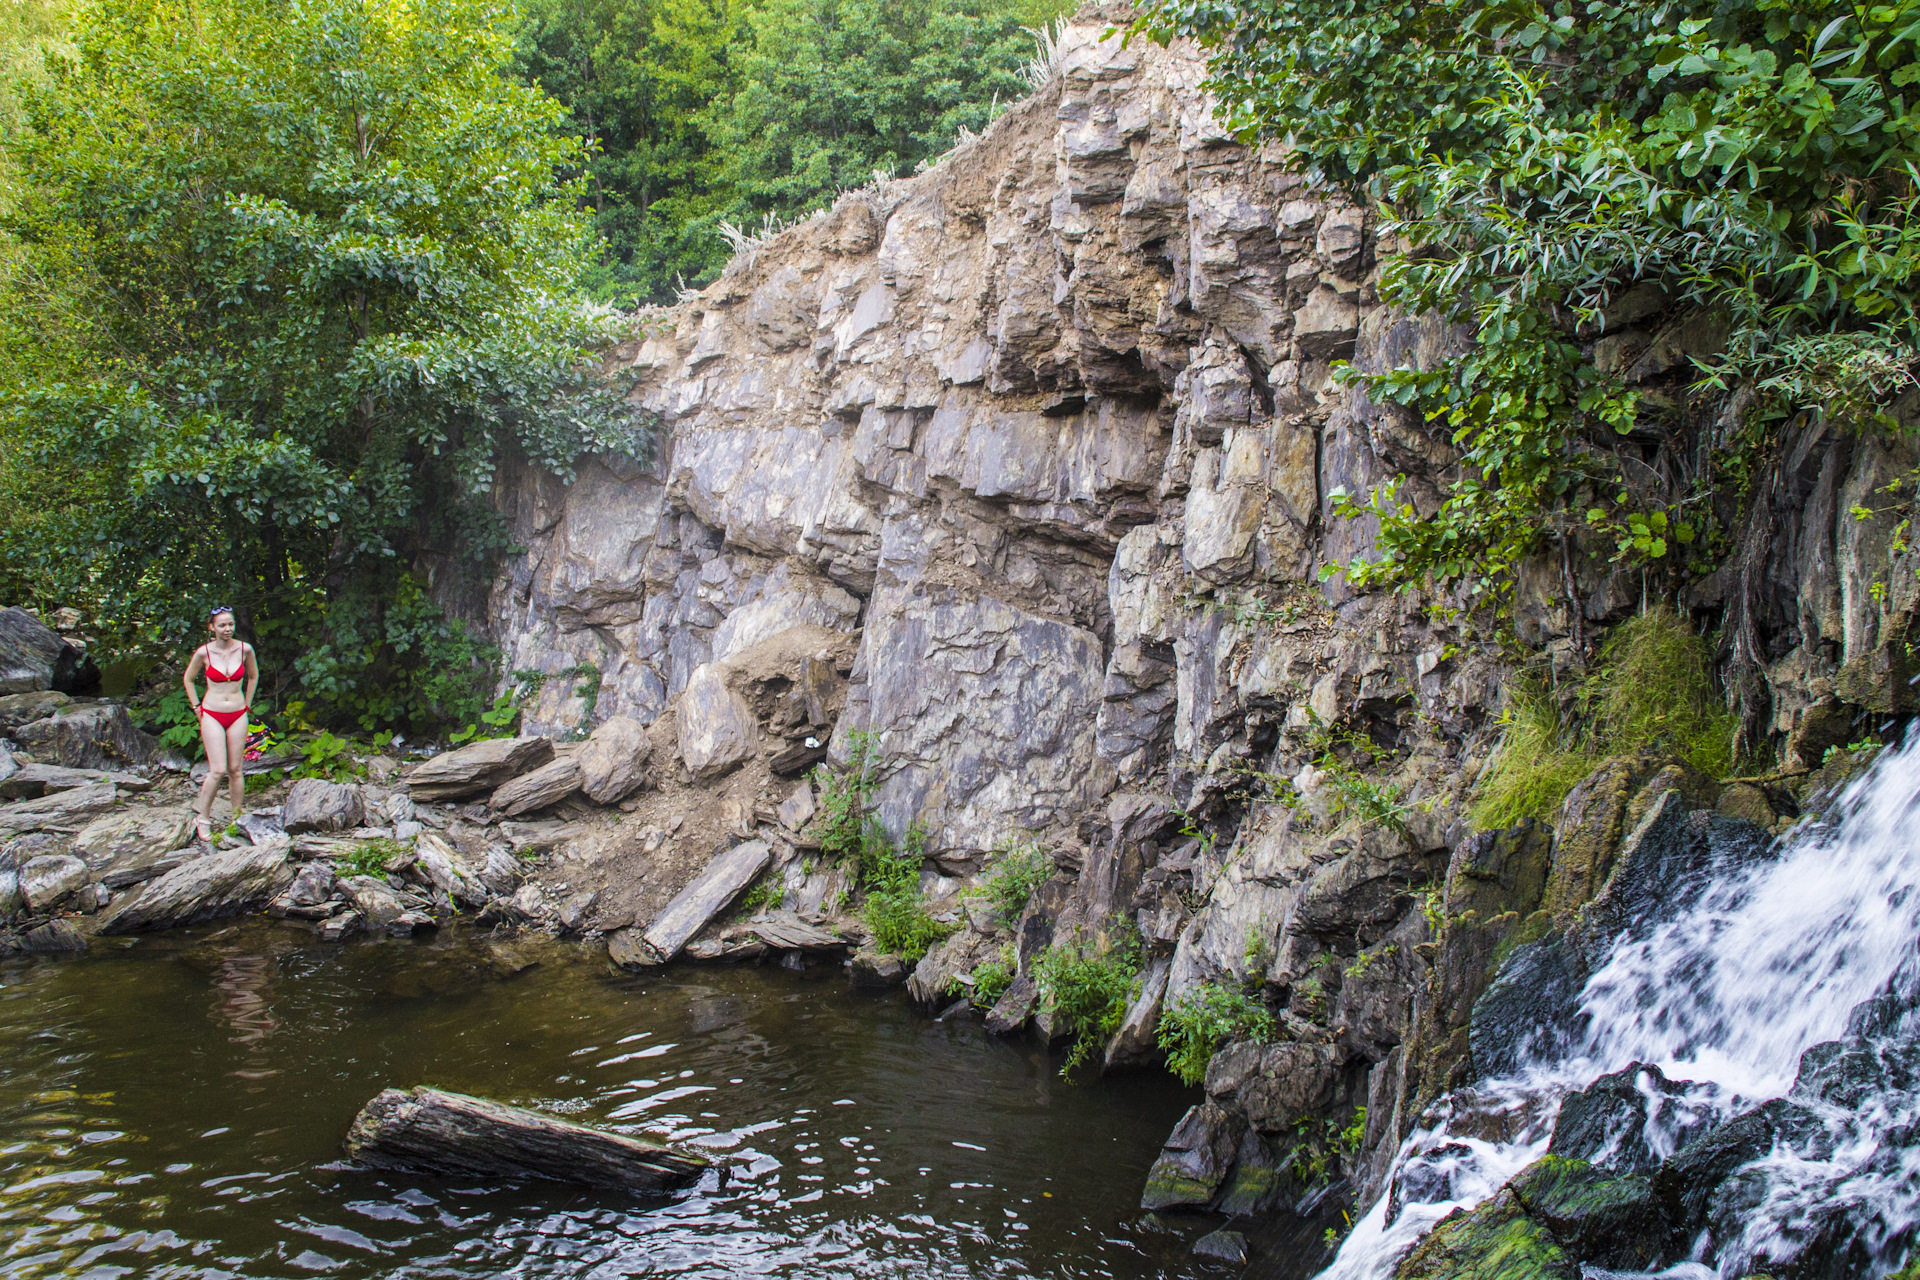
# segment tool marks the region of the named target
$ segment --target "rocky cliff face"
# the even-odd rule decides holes
[[[1094,9],[1066,29],[1057,78],[921,175],[877,182],[737,257],[718,282],[650,322],[650,336],[615,354],[663,429],[658,463],[587,459],[573,485],[509,470],[499,497],[525,550],[494,584],[489,611],[511,667],[557,672],[592,662],[605,676],[593,708],[551,681],[527,718],[537,732],[622,713],[646,723],[676,714],[689,778],[713,770],[718,737],[737,758],[803,763],[827,733],[817,716],[746,712],[726,678],[748,650],[796,627],[821,628],[858,644],[850,667],[820,676],[844,702],[830,739],[843,758],[854,732],[875,734],[886,824],[929,831],[929,894],[950,894],[1003,839],[1038,832],[1061,869],[1016,932],[1023,965],[1058,930],[1132,918],[1147,946],[1146,989],[1108,1053],[1113,1064],[1147,1060],[1160,1007],[1205,981],[1256,981],[1282,1013],[1277,1043],[1222,1052],[1208,1074],[1209,1108],[1156,1174],[1174,1204],[1206,1204],[1286,1157],[1281,1134],[1367,1106],[1362,1150],[1347,1159],[1368,1199],[1422,1105],[1471,1072],[1469,1014],[1502,957],[1598,893],[1624,830],[1672,785],[1711,805],[1721,789],[1652,761],[1615,763],[1575,792],[1560,828],[1472,834],[1464,800],[1494,741],[1515,639],[1567,666],[1600,628],[1642,606],[1643,583],[1577,545],[1530,568],[1503,634],[1477,628],[1458,601],[1355,593],[1319,572],[1369,548],[1370,526],[1332,517],[1327,495],[1402,476],[1407,498],[1430,510],[1450,474],[1446,434],[1334,384],[1330,366],[1432,362],[1458,334],[1380,305],[1371,215],[1290,169],[1284,149],[1238,145],[1212,120],[1195,51],[1101,37],[1125,12]],[[1683,604],[1726,620],[1749,718],[1798,759],[1848,740],[1865,709],[1900,710],[1915,579],[1889,516],[1858,520],[1847,511],[1911,460],[1813,426],[1749,488],[1745,546]],[[1652,303],[1596,336],[1651,389],[1684,381],[1690,328]],[[1653,429],[1628,441],[1629,473],[1655,489],[1683,482],[1692,438]],[[999,944],[987,921],[923,961],[914,989],[930,997]],[[1747,787],[1737,801],[1767,822],[1790,800]]]

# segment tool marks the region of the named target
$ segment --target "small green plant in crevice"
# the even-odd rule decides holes
[[[362,842],[336,862],[336,874],[342,877],[363,876],[386,879],[390,865],[405,849],[397,841],[382,838]]]
[[[737,918],[746,919],[765,911],[779,909],[784,902],[786,894],[785,882],[777,870],[765,875],[742,896],[736,914]]]
[[[832,860],[857,866],[863,844],[870,836],[870,810],[876,782],[873,776],[874,735],[857,731],[849,736],[847,767],[837,771],[825,765],[816,767],[810,777],[819,799],[817,813],[810,832],[818,840],[823,854]]]
[[[1239,990],[1207,982],[1182,994],[1172,1006],[1163,1011],[1156,1033],[1156,1043],[1167,1052],[1167,1067],[1186,1085],[1197,1085],[1204,1079],[1208,1062],[1223,1043],[1240,1039],[1263,1043],[1272,1039],[1276,1025],[1272,1014],[1262,1003]]]
[[[1362,951],[1344,971],[1344,977],[1357,979],[1364,976],[1374,964],[1389,958],[1398,951],[1397,944],[1388,944],[1376,950]]]
[[[1339,1175],[1347,1161],[1360,1150],[1365,1138],[1367,1108],[1360,1105],[1345,1124],[1337,1117],[1305,1117],[1295,1124],[1294,1167],[1311,1186],[1324,1186]]]
[[[1077,927],[1071,940],[1056,938],[1048,950],[1031,962],[1030,971],[1044,1003],[1052,1008],[1057,1026],[1064,1026],[1073,1039],[1060,1073],[1064,1076],[1089,1059],[1119,1027],[1139,990],[1141,970],[1139,939],[1130,922],[1120,921],[1104,937],[1089,938]]]
[[[991,1009],[1011,985],[1016,973],[1016,960],[1014,950],[1011,945],[1003,947],[995,958],[979,963],[970,975],[972,982],[970,986],[957,980],[949,986],[949,994],[957,994],[964,991],[970,1003],[977,1009]]]
[[[1593,671],[1573,685],[1570,698],[1559,698],[1537,679],[1516,683],[1510,696],[1500,748],[1480,780],[1471,820],[1481,829],[1505,828],[1529,817],[1553,823],[1568,792],[1605,757],[1653,750],[1673,756],[1712,778],[1728,777],[1736,763],[1733,747],[1736,720],[1714,688],[1710,647],[1670,607],[1658,606],[1617,625],[1605,640]]]
[[[1332,787],[1336,797],[1335,812],[1359,818],[1363,823],[1383,825],[1404,833],[1397,787],[1371,779],[1363,770],[1378,763],[1383,750],[1366,735],[1340,725],[1326,725],[1309,709],[1308,745],[1315,753],[1314,764],[1324,784]]]
[[[978,892],[991,906],[999,923],[1009,927],[1018,922],[1034,892],[1052,875],[1054,868],[1051,858],[1034,842],[1009,840],[996,847],[996,856]]]

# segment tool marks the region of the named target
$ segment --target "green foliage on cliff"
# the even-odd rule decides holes
[[[1222,1044],[1231,1040],[1250,1040],[1261,1044],[1273,1038],[1275,1024],[1272,1014],[1261,1003],[1237,989],[1206,983],[1187,991],[1162,1013],[1155,1040],[1167,1054],[1167,1068],[1189,1086],[1203,1082],[1209,1061]]]
[[[1074,6],[1069,0],[527,0],[520,55],[523,70],[570,109],[573,126],[589,144],[584,197],[607,244],[588,281],[602,299],[668,301],[679,283],[702,284],[714,276],[731,252],[718,230],[723,218],[750,232],[819,207],[841,189],[863,185],[877,170],[905,172],[951,147],[961,129],[980,131],[994,108],[1029,91],[1019,72],[1035,48],[1024,27],[1037,27]]]
[[[17,197],[0,218],[7,264],[0,276],[0,554],[11,578],[118,626],[120,642],[194,639],[208,603],[232,603],[274,670],[306,651],[321,713],[413,725],[447,718],[487,674],[473,645],[409,584],[409,571],[482,569],[506,538],[487,498],[499,461],[514,450],[564,476],[586,448],[645,450],[644,434],[617,393],[594,377],[588,352],[620,331],[620,321],[575,300],[589,231],[554,174],[579,162],[554,102],[509,78],[512,12],[487,0],[325,0],[297,7],[210,0],[190,6],[106,1],[80,10],[69,55],[50,59],[44,80],[19,87],[24,126],[6,141]]]
[[[1468,583],[1476,591],[1501,590],[1514,563],[1580,520],[1582,491],[1616,479],[1611,443],[1637,425],[1672,425],[1685,414],[1684,395],[1652,398],[1588,360],[1580,341],[1634,285],[1657,286],[1669,312],[1689,318],[1695,389],[1750,391],[1752,412],[1714,443],[1753,451],[1775,424],[1807,408],[1865,422],[1914,382],[1920,319],[1912,282],[1920,251],[1920,0],[1847,7],[1802,0],[1702,0],[1574,5],[1563,0],[1388,0],[1149,0],[1138,27],[1158,38],[1192,35],[1212,52],[1212,86],[1232,127],[1244,137],[1287,138],[1302,163],[1381,202],[1395,252],[1382,260],[1381,297],[1411,312],[1437,312],[1467,327],[1472,342],[1437,368],[1346,372],[1376,402],[1395,401],[1448,428],[1460,457],[1459,478],[1437,513],[1419,513],[1389,483],[1369,494],[1338,495],[1343,513],[1379,519],[1375,552],[1346,568],[1358,584]],[[1681,559],[1677,542],[1650,539],[1636,554],[1659,565]]]
[[[1537,680],[1517,686],[1510,694],[1501,746],[1480,782],[1472,820],[1481,829],[1500,829],[1529,817],[1553,824],[1569,791],[1606,757],[1650,751],[1675,757],[1713,778],[1733,772],[1735,721],[1712,683],[1711,650],[1672,609],[1659,607],[1619,624],[1607,636],[1594,671],[1571,686],[1565,714],[1554,691]]]
[[[1072,938],[1056,937],[1048,949],[1033,961],[1030,970],[1045,1008],[1051,1009],[1055,1030],[1064,1030],[1072,1039],[1060,1073],[1066,1075],[1105,1047],[1106,1040],[1118,1030],[1140,988],[1141,965],[1139,936],[1124,922],[1109,931],[1090,938],[1077,925]]]

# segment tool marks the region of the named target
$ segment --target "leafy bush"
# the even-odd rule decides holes
[[[190,762],[204,758],[205,750],[200,728],[200,717],[194,712],[183,687],[174,687],[139,713],[137,717],[144,729],[157,734],[161,747],[181,752]]]
[[[1186,1085],[1197,1085],[1204,1079],[1208,1062],[1223,1042],[1234,1040],[1249,1040],[1261,1043],[1271,1040],[1275,1026],[1273,1016],[1264,1006],[1241,991],[1207,982],[1184,993],[1172,1006],[1164,1010],[1156,1034],[1156,1043],[1168,1053],[1167,1066]]]
[[[1920,365],[1920,189],[1906,176],[1920,114],[1920,0],[1841,6],[1762,0],[1642,0],[1586,5],[1460,0],[1358,6],[1349,0],[1147,0],[1135,30],[1193,37],[1211,53],[1209,86],[1236,135],[1287,141],[1295,163],[1383,209],[1380,297],[1387,305],[1468,325],[1473,343],[1443,361],[1345,375],[1377,403],[1396,402],[1452,433],[1457,478],[1437,513],[1402,500],[1392,479],[1369,495],[1329,494],[1340,514],[1380,518],[1373,559],[1349,564],[1350,580],[1403,587],[1465,581],[1476,591],[1503,591],[1517,562],[1579,525],[1590,492],[1617,493],[1621,472],[1606,441],[1632,431],[1644,412],[1710,420],[1678,387],[1646,399],[1581,349],[1599,316],[1639,285],[1656,288],[1655,305],[1692,326],[1694,363],[1680,368],[1701,390],[1751,392],[1752,410],[1719,440],[1736,466],[1700,465],[1694,499],[1779,441],[1779,428],[1804,408],[1865,424],[1881,421]],[[1654,509],[1622,510],[1601,512],[1637,562],[1658,572],[1685,560],[1689,540],[1660,531]]]
[[[318,778],[336,782],[345,782],[364,775],[364,769],[351,754],[353,745],[350,741],[323,730],[300,747],[301,760],[290,770],[294,778]]]
[[[1004,925],[1011,926],[1019,920],[1035,890],[1053,874],[1054,866],[1050,857],[1032,841],[1008,841],[998,847],[997,856],[979,891],[992,907],[998,920]]]
[[[1323,1186],[1339,1174],[1347,1161],[1359,1151],[1364,1141],[1367,1111],[1366,1106],[1359,1106],[1344,1125],[1335,1117],[1303,1118],[1296,1123],[1293,1166],[1311,1186]]]
[[[812,782],[819,796],[818,809],[812,828],[824,855],[833,860],[858,866],[863,845],[870,837],[869,809],[876,783],[872,773],[875,739],[871,733],[857,732],[850,735],[847,766],[838,772],[822,764],[812,772]]]
[[[1139,941],[1128,924],[1117,926],[1107,939],[1087,940],[1078,928],[1072,940],[1057,939],[1030,967],[1043,1001],[1052,1008],[1057,1026],[1064,1026],[1074,1038],[1060,1072],[1065,1076],[1088,1059],[1120,1026],[1130,1005],[1139,992],[1141,968]]]
[[[880,952],[895,954],[910,962],[918,960],[927,950],[956,931],[959,925],[936,922],[926,911],[919,880],[924,859],[925,832],[920,828],[911,829],[901,847],[896,848],[876,819],[870,819],[865,823],[859,858],[859,880],[867,896],[860,913],[873,935],[873,944]]]
[[[955,981],[949,991],[965,990],[972,1005],[979,1009],[991,1009],[1011,985],[1016,972],[1016,961],[1013,948],[1006,945],[995,959],[981,962],[970,975],[973,979],[971,987]]]
[[[1557,700],[1536,681],[1517,683],[1511,692],[1500,749],[1481,779],[1472,819],[1482,830],[1508,826],[1528,817],[1552,823],[1569,791],[1605,757],[1652,749],[1674,756],[1712,777],[1726,776],[1734,768],[1733,740],[1736,722],[1713,687],[1710,649],[1672,609],[1660,605],[1615,627],[1604,642],[1595,670],[1574,689],[1574,712],[1563,721]]]

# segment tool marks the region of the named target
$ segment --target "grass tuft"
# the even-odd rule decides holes
[[[1567,793],[1605,757],[1651,750],[1674,756],[1711,777],[1727,777],[1737,764],[1732,746],[1736,721],[1714,687],[1710,649],[1673,610],[1662,605],[1617,625],[1606,639],[1594,671],[1575,690],[1572,710],[1563,716],[1556,696],[1536,679],[1518,682],[1509,697],[1500,749],[1482,778],[1471,819],[1482,830],[1508,827],[1526,818],[1555,822]]]

